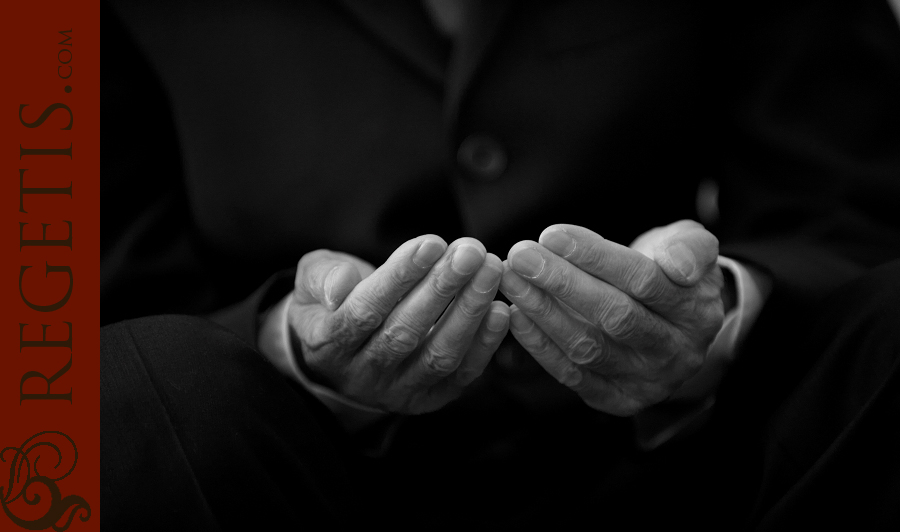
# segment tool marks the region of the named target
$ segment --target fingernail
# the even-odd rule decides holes
[[[507,316],[505,312],[499,310],[495,310],[490,312],[487,318],[486,328],[493,332],[501,332],[507,327]]]
[[[687,246],[680,242],[677,242],[667,247],[666,252],[674,267],[683,275],[685,279],[689,279],[691,275],[696,269],[696,260],[693,254]]]
[[[510,326],[518,332],[521,333],[526,333],[530,331],[534,325],[534,322],[529,319],[519,310],[516,310],[511,313],[510,320]]]
[[[502,279],[504,291],[508,296],[515,297],[520,297],[525,295],[530,288],[530,284],[524,280],[511,270],[508,270],[503,273]]]
[[[336,276],[336,272],[340,266],[334,266],[327,275],[324,284],[324,292],[326,303],[330,306],[334,305],[334,300],[332,296],[334,281]]]
[[[558,255],[565,258],[570,256],[576,250],[576,241],[569,235],[560,229],[555,229],[544,233],[539,237],[539,242],[549,250]]]
[[[457,247],[451,259],[451,268],[457,273],[463,275],[467,275],[476,271],[483,263],[484,257],[480,250],[470,245],[464,244]]]
[[[525,248],[516,252],[510,259],[510,263],[513,269],[524,276],[530,278],[535,278],[544,270],[544,259],[542,255],[533,248]]]
[[[497,286],[502,272],[500,270],[489,267],[481,269],[475,276],[472,282],[472,286],[474,290],[482,294],[485,294],[491,291]]]
[[[560,382],[564,385],[568,387],[573,387],[579,385],[583,378],[584,377],[580,369],[569,366],[571,367],[564,369],[560,378]]]
[[[426,240],[420,244],[413,257],[412,260],[416,265],[422,268],[431,267],[440,257],[443,253],[444,249],[443,245],[439,242],[432,240]]]

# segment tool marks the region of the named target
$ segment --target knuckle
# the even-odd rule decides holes
[[[418,334],[411,328],[402,324],[396,323],[386,327],[382,333],[382,341],[383,349],[393,354],[404,356],[409,354],[417,347],[419,338]]]
[[[574,362],[580,364],[595,363],[602,355],[602,351],[597,341],[585,334],[579,334],[574,336],[568,343],[566,347],[566,351],[570,359]]]
[[[569,300],[578,295],[577,283],[572,275],[564,271],[558,272],[549,272],[547,279],[548,291],[563,300]]]
[[[645,263],[642,262],[639,266],[636,266],[628,276],[630,280],[629,284],[632,294],[638,299],[652,303],[661,300],[664,294],[664,286],[661,282],[655,264]]]
[[[366,363],[378,372],[387,372],[393,369],[405,359],[407,355],[385,349],[379,349],[379,350],[368,353],[365,358]]]
[[[429,287],[434,295],[441,299],[449,299],[454,296],[458,288],[458,283],[450,276],[446,274],[432,275],[429,282]]]
[[[387,282],[391,287],[404,288],[414,283],[417,278],[416,272],[409,267],[400,267],[396,268],[391,268],[387,273]]]
[[[532,316],[533,321],[545,321],[553,315],[555,308],[552,300],[548,297],[535,291],[533,297],[528,300],[530,313]]]
[[[437,346],[433,346],[423,354],[422,362],[428,372],[434,375],[445,376],[456,370],[460,362],[459,357],[451,351]]]
[[[532,352],[539,356],[547,356],[553,349],[555,344],[553,342],[550,337],[544,334],[538,334],[527,340]]]
[[[346,309],[344,314],[345,320],[345,325],[350,328],[368,332],[376,329],[380,324],[382,320],[381,314],[370,304],[357,302],[357,300],[346,301]]]
[[[375,311],[386,315],[388,310],[396,303],[396,299],[392,294],[393,290],[388,282],[377,282],[364,293],[360,295],[360,301],[356,302],[361,305],[375,310]]]
[[[585,246],[581,251],[579,257],[579,261],[583,264],[590,267],[594,271],[603,271],[607,265],[608,261],[608,256],[595,246]]]
[[[480,320],[484,314],[487,308],[485,302],[477,300],[475,297],[468,296],[466,297],[461,297],[456,306],[456,311],[466,322],[474,322]]]
[[[617,301],[610,304],[605,313],[602,321],[604,330],[610,335],[619,339],[628,339],[632,337],[636,334],[639,317],[637,310],[632,302],[626,300],[624,301]]]

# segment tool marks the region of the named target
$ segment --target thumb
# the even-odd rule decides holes
[[[698,224],[694,226],[687,227],[662,237],[654,248],[653,258],[671,281],[682,286],[693,286],[709,273],[716,263],[718,256],[718,240],[714,235]]]
[[[300,304],[319,304],[331,311],[335,310],[352,290],[362,279],[359,268],[341,254],[337,254],[326,250],[320,250],[305,255],[298,264],[295,280],[294,301]]]

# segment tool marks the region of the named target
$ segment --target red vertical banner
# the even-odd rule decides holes
[[[95,0],[7,2],[2,6],[3,80],[0,95],[0,133],[2,137],[2,221],[0,225],[0,295],[2,302],[0,379],[0,530],[99,530],[99,102],[99,2]]]

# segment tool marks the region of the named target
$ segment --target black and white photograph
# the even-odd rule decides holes
[[[515,530],[694,531],[900,530],[900,2],[893,0],[518,0],[101,0],[100,77],[100,524],[104,530]]]

